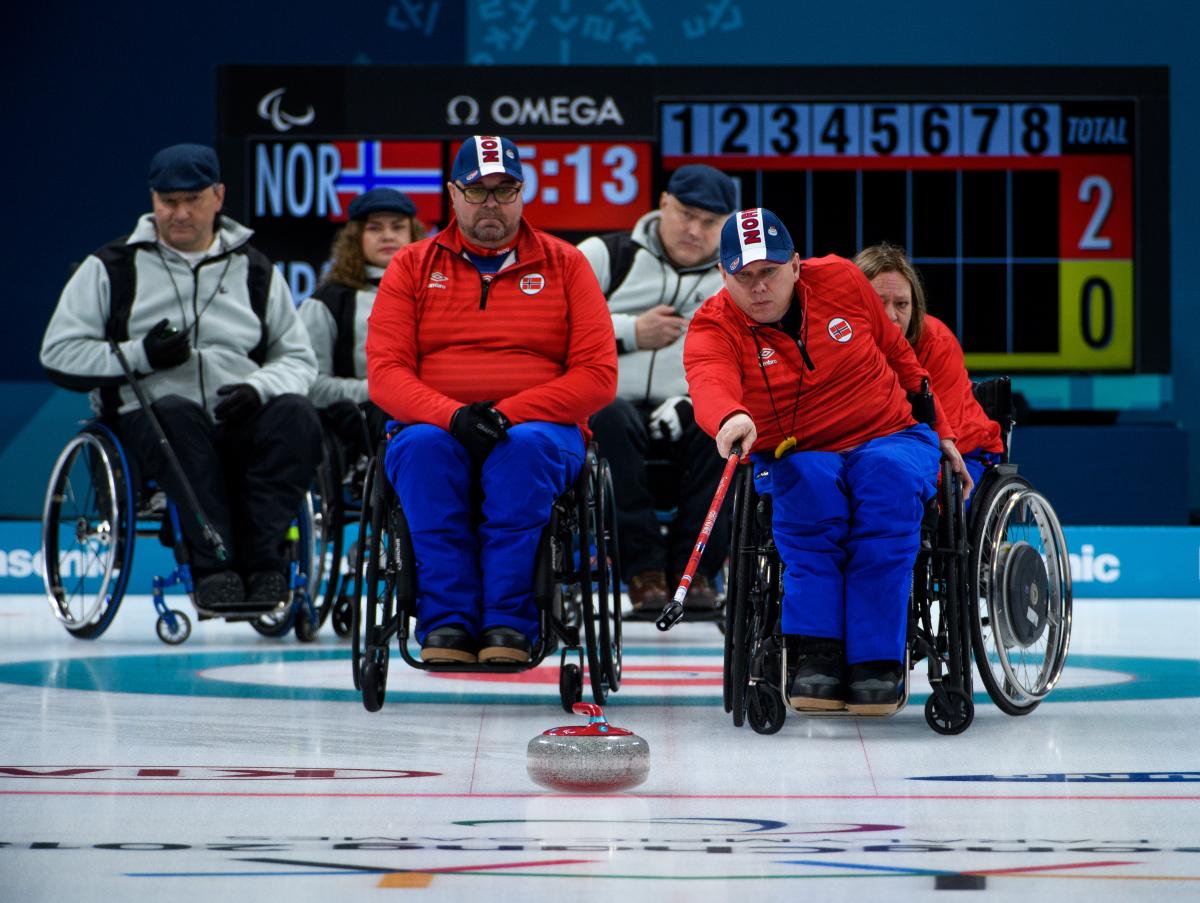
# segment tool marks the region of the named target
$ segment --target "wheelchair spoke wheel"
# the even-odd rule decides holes
[[[132,561],[135,509],[128,467],[117,439],[103,426],[95,423],[71,439],[55,463],[42,510],[43,584],[53,613],[71,635],[84,640],[99,637],[109,626],[123,598]]]
[[[596,548],[595,583],[597,590],[600,658],[610,693],[619,690],[622,670],[622,625],[615,498],[610,470],[606,461],[601,461],[598,471],[598,483],[594,508],[595,524],[594,541]]]
[[[1010,472],[999,477],[976,502],[970,555],[969,592],[973,651],[980,676],[993,702],[1008,715],[1023,715],[1033,710],[1052,690],[1062,673],[1069,643],[1072,618],[1072,592],[1067,548],[1057,517],[1046,499],[1022,477]]]

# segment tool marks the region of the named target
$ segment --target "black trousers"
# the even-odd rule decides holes
[[[645,570],[664,569],[672,580],[684,571],[725,467],[713,440],[693,422],[675,443],[652,441],[647,428],[648,409],[644,410],[620,397],[592,417],[589,424],[598,443],[600,454],[608,460],[613,474],[622,578],[626,580]],[[713,577],[720,569],[729,549],[731,504],[728,495],[709,538],[698,572]],[[664,504],[678,506],[677,516],[669,525],[665,540],[655,515],[655,507]]]
[[[208,543],[147,416],[141,409],[121,416],[117,426],[120,437],[139,467],[142,478],[153,478],[179,508],[182,529],[193,567],[201,574],[230,567],[246,575],[260,570],[285,570],[284,549],[287,531],[312,480],[321,454],[319,419],[311,403],[303,395],[285,394],[268,401],[253,417],[234,425],[216,424],[199,404],[179,396],[167,396],[153,403],[153,409],[208,520],[225,545],[230,559],[221,563]]]

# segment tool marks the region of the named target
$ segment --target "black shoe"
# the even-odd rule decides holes
[[[199,576],[194,584],[197,608],[215,612],[236,610],[244,606],[246,592],[241,577],[233,570],[223,570]]]
[[[799,640],[799,652],[796,669],[792,677],[788,694],[789,702],[793,707],[803,710],[834,711],[845,708],[844,661],[844,644],[841,640],[802,636]]]
[[[529,640],[518,630],[508,627],[486,628],[481,637],[478,659],[480,662],[503,663],[524,663],[530,661],[532,645]]]
[[[453,624],[439,627],[429,631],[422,644],[420,657],[425,663],[444,664],[469,664],[477,661],[476,641],[466,628],[460,625]]]
[[[273,570],[266,570],[253,572],[247,580],[246,605],[269,610],[289,601],[291,593],[288,579],[280,572]]]
[[[857,714],[868,715],[889,715],[898,710],[902,696],[903,665],[894,661],[871,661],[848,666],[848,688],[846,708]]]

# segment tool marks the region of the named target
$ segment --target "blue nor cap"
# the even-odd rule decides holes
[[[414,202],[404,193],[394,189],[381,187],[372,189],[354,198],[348,206],[348,219],[353,220],[365,220],[373,212],[392,212],[407,216],[413,216],[417,210]]]
[[[490,174],[507,174],[519,182],[525,182],[519,154],[515,145],[510,139],[497,136],[473,136],[463,142],[455,158],[451,172],[451,180],[467,186]]]
[[[198,191],[220,182],[220,171],[217,155],[211,147],[198,144],[177,144],[158,151],[151,160],[148,178],[150,189],[160,193],[183,191]]]
[[[732,275],[748,264],[762,259],[782,264],[790,261],[795,251],[792,239],[787,229],[777,216],[765,208],[751,208],[731,215],[722,228],[720,244],[720,260],[724,270]]]

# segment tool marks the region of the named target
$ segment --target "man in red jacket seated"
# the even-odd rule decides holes
[[[789,700],[796,708],[818,710],[848,709],[859,714],[889,714],[902,699],[908,600],[924,505],[936,490],[940,439],[927,424],[915,422],[907,393],[918,392],[927,376],[900,331],[885,318],[879,299],[864,276],[850,261],[833,256],[801,261],[784,224],[769,210],[757,208],[736,213],[723,226],[720,255],[725,287],[695,314],[685,345],[685,365],[698,423],[715,437],[719,453],[726,457],[735,445],[751,453],[756,490],[773,496],[772,530],[785,567],[782,632],[800,637],[798,667],[789,684]],[[950,433],[942,432],[941,448],[961,468]],[[938,427],[945,432],[948,421],[934,401]]]
[[[472,136],[459,148],[447,186],[455,217],[439,235],[406,246],[394,256],[383,277],[369,323],[366,347],[370,399],[405,426],[388,446],[384,464],[409,524],[417,568],[417,634],[426,663],[528,662],[539,627],[533,600],[533,568],[538,542],[554,501],[576,480],[584,460],[587,418],[614,399],[617,375],[615,341],[607,305],[588,262],[575,247],[531,227],[523,218],[521,159],[512,141],[496,136]]]
[[[854,260],[881,297],[886,315],[899,328],[914,350],[920,363],[930,374],[932,391],[942,404],[956,436],[956,445],[963,458],[972,482],[978,483],[986,469],[999,463],[1004,448],[999,424],[989,418],[976,400],[964,359],[963,351],[954,334],[942,321],[927,313],[922,280],[903,249],[885,242],[861,250]]]

